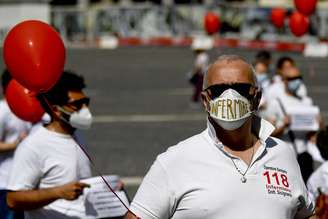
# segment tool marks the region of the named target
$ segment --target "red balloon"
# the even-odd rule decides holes
[[[309,22],[308,18],[303,15],[302,14],[298,12],[294,12],[290,17],[289,20],[289,24],[291,31],[294,35],[298,37],[304,35],[308,30],[309,26]]]
[[[317,0],[294,0],[294,3],[297,10],[301,13],[306,16],[313,14],[316,8]]]
[[[284,26],[284,22],[286,13],[285,9],[281,8],[275,8],[271,10],[271,20],[275,27],[280,28],[282,28]]]
[[[40,103],[36,97],[37,92],[34,92],[30,91],[21,85],[14,79],[12,79],[8,85],[6,89],[5,94],[6,100],[12,112],[19,118],[23,120],[35,123],[36,122],[40,121],[42,117],[45,112]]]
[[[4,60],[12,76],[22,85],[32,91],[40,92],[44,92],[50,89],[58,80],[63,70],[65,61],[65,47],[58,33],[49,25],[43,22],[35,20],[28,20],[18,24],[12,28],[5,38],[3,52]]]
[[[213,34],[219,31],[220,27],[220,19],[218,15],[212,12],[209,12],[205,15],[204,20],[204,25],[205,29],[209,35]]]

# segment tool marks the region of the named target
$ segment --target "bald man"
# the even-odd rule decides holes
[[[131,205],[131,212],[126,215],[125,219],[133,219],[137,218],[146,219],[233,219],[248,218],[257,219],[261,218],[276,219],[309,218],[313,212],[313,204],[308,198],[306,189],[300,173],[299,167],[291,148],[285,146],[284,142],[270,136],[274,129],[271,124],[255,115],[262,92],[257,87],[256,78],[252,67],[243,58],[233,55],[225,55],[219,57],[217,61],[211,65],[204,79],[203,101],[207,114],[207,129],[200,133],[185,140],[170,148],[164,153],[159,155],[144,179]]]

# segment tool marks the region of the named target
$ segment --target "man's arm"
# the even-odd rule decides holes
[[[17,141],[13,143],[8,143],[0,142],[0,154],[1,152],[5,152],[14,151],[12,150],[16,149],[17,145],[18,145],[19,141]]]
[[[7,143],[0,141],[0,153],[3,152],[7,152],[15,150],[18,145],[27,135],[28,134],[24,132],[20,134],[19,138],[15,141],[11,143]]]
[[[78,198],[82,194],[85,187],[89,187],[89,185],[84,183],[78,182],[73,182],[60,186],[51,188],[35,190],[18,191],[14,191],[8,192],[7,197],[7,203],[10,208],[16,210],[31,210],[35,209],[40,208],[49,204],[58,199],[74,200]]]

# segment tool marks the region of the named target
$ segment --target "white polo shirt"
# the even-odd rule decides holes
[[[255,154],[251,165],[246,175],[247,183],[241,183],[241,176],[234,166],[232,159],[244,173],[248,165],[238,158],[224,151],[223,146],[217,139],[212,126],[208,124],[209,128],[199,134],[179,143],[175,146],[171,147],[164,153],[159,155],[144,179],[131,205],[131,210],[143,219],[155,218],[160,219],[166,219],[170,218],[177,219],[230,219],[251,218],[280,219],[305,218],[313,213],[313,204],[308,198],[306,188],[302,179],[299,167],[293,152],[285,143],[269,136],[275,128],[269,123],[256,117],[254,121],[254,128],[261,140],[262,144]]]
[[[0,104],[0,141],[7,143],[12,143],[16,141],[20,138],[22,134],[28,134],[31,124],[20,119],[13,114],[10,109],[6,101],[1,99]],[[0,153],[0,189],[5,189],[7,185],[9,179],[9,175],[11,171],[12,164],[14,152],[14,150],[12,151],[4,152]]]

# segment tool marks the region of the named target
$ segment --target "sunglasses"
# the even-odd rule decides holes
[[[228,89],[232,89],[236,91],[241,95],[249,99],[253,98],[255,94],[256,86],[255,88],[252,84],[244,83],[235,83],[233,84],[216,84],[211,86],[204,90],[209,94],[209,95],[211,99],[214,99],[220,96],[224,91]]]
[[[296,80],[298,79],[303,80],[303,77],[301,76],[298,76],[294,77],[290,77],[286,78],[288,82],[289,81]]]
[[[71,106],[75,108],[80,109],[84,106],[83,105],[89,106],[90,102],[90,98],[86,97],[76,100],[68,102],[67,105]]]

